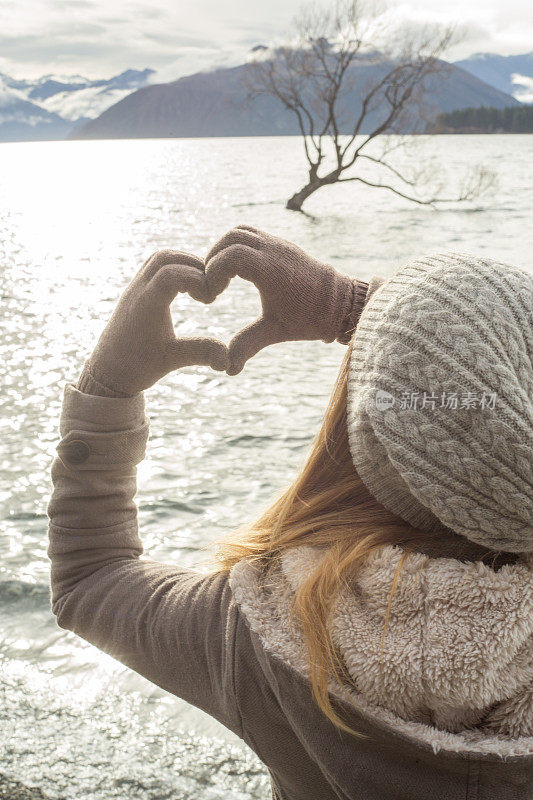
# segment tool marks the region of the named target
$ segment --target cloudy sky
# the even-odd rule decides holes
[[[127,68],[153,67],[158,70],[158,79],[167,80],[217,64],[239,63],[253,44],[274,42],[282,37],[302,4],[302,0],[54,0],[0,0],[0,71],[18,78],[33,78],[47,73],[82,74],[92,78],[108,77]],[[459,58],[479,51],[512,54],[530,52],[533,48],[533,3],[529,0],[398,0],[392,3],[397,14],[406,19],[459,23],[463,31],[463,40],[448,57]]]

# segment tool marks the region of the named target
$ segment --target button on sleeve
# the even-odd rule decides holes
[[[56,449],[61,459],[68,462],[68,463],[77,465],[86,461],[91,453],[90,448],[86,441],[78,439],[74,439],[68,442],[60,443]]]
[[[142,461],[144,457],[149,433],[149,421],[146,417],[143,424],[130,430],[103,432],[75,429],[70,430],[57,445],[56,450],[60,459],[66,467],[78,470],[103,470],[110,471],[127,468]]]

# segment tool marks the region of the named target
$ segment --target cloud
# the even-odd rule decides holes
[[[75,121],[82,117],[95,118],[113,104],[118,102],[132,92],[131,88],[102,91],[97,87],[89,87],[75,92],[58,93],[39,104],[49,111],[55,113],[68,120]]]
[[[215,68],[236,66],[243,63],[247,56],[247,50],[232,48],[228,49],[213,46],[201,48],[203,47],[186,48],[181,51],[177,58],[157,70],[150,78],[150,83],[159,83],[171,81],[183,76]]]
[[[255,44],[271,42],[284,36],[304,0],[187,0],[84,0],[2,0],[0,4],[0,70],[18,77],[34,77],[49,72],[74,72],[96,77],[108,77],[129,67],[138,68],[149,66],[171,79],[191,70],[210,66],[214,63],[233,63]],[[398,0],[394,4],[397,13],[409,21],[433,20],[439,22],[458,21],[466,31],[466,37],[453,54],[456,59],[475,51],[524,52],[531,48],[533,37],[533,14],[529,0],[492,0],[446,0]]]
[[[25,100],[23,94],[15,89],[6,85],[1,76],[0,78],[0,109],[10,106],[15,102],[21,100]]]
[[[533,77],[525,76],[516,73],[511,76],[512,82],[519,89],[513,94],[517,99],[524,103],[533,103]]]

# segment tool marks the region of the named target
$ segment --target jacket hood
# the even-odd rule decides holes
[[[465,562],[451,558],[435,558],[413,552],[404,559],[389,610],[389,596],[397,569],[404,552],[399,546],[384,546],[370,555],[353,585],[347,586],[340,595],[331,622],[331,633],[356,688],[346,686],[344,691],[332,683],[329,690],[371,717],[435,752],[450,751],[468,756],[494,756],[504,758],[533,754],[533,554],[525,554],[496,571],[482,562]],[[244,559],[233,567],[230,578],[233,594],[252,629],[259,635],[265,649],[308,677],[305,649],[299,633],[290,627],[290,608],[293,593],[324,555],[320,549],[301,545],[285,552],[274,575],[265,583],[259,568]],[[385,636],[383,632],[388,608],[388,616]]]

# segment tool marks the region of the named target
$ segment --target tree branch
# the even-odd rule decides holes
[[[406,184],[412,186],[416,186],[416,180],[411,180],[401,173],[395,168],[387,162],[380,158],[373,157],[367,154],[361,154],[360,158],[370,161],[384,167],[390,171]]]
[[[485,191],[485,186],[482,190],[477,186],[473,186],[469,189],[466,188],[461,194],[456,197],[434,197],[424,200],[405,193],[388,184],[376,183],[367,180],[359,176],[355,176],[347,178],[340,178],[335,182],[359,182],[373,188],[381,188],[386,189],[403,198],[420,205],[434,207],[440,203],[452,203],[461,202],[471,199],[478,194],[480,190]],[[487,179],[490,185],[492,176],[487,176]],[[479,183],[486,177],[482,175]]]
[[[358,176],[346,178],[339,178],[337,182],[359,182],[373,188],[377,188],[386,189],[403,198],[421,205],[430,206],[434,207],[436,202],[454,202],[451,200],[438,200],[434,198],[427,200],[422,200],[406,194],[395,188],[387,184],[380,184],[371,182]]]

